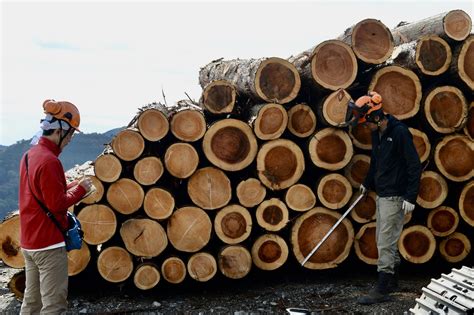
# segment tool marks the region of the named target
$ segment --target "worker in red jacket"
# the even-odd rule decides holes
[[[45,313],[58,314],[67,310],[68,274],[68,263],[64,237],[62,233],[43,208],[47,208],[54,218],[64,229],[68,228],[67,210],[70,206],[78,202],[88,193],[92,186],[91,179],[85,178],[67,186],[63,168],[58,156],[66,145],[70,142],[75,131],[79,130],[80,116],[78,109],[71,102],[48,100],[42,103],[46,117],[41,120],[40,133],[33,138],[32,144],[36,144],[23,156],[20,165],[20,175],[19,198],[21,241],[22,252],[25,258],[26,286],[21,310],[21,314]]]

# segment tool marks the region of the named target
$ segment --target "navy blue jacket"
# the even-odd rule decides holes
[[[372,132],[372,150],[370,166],[368,173],[363,184],[365,187],[376,192],[379,197],[383,197],[400,196],[404,199],[414,204],[417,197],[422,169],[418,154],[413,143],[412,136],[406,125],[390,115],[387,115],[388,120],[388,124],[386,129],[380,137],[379,131]]]

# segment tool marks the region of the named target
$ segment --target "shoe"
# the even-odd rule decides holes
[[[389,284],[393,277],[393,275],[388,273],[380,272],[379,271],[377,283],[375,288],[371,289],[367,295],[358,298],[357,303],[364,305],[368,305],[380,303],[385,302],[390,300],[391,298],[389,294],[390,293],[389,288]]]

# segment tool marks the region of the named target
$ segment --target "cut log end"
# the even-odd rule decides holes
[[[172,213],[175,206],[175,200],[172,194],[166,190],[157,187],[151,189],[146,193],[143,206],[145,212],[150,218],[158,220],[163,220],[168,218]]]
[[[196,170],[198,166],[199,162],[199,156],[195,148],[189,144],[185,143],[175,143],[167,148],[164,159],[165,166],[169,173],[175,177],[184,179],[190,177]]]
[[[412,263],[420,264],[425,263],[431,259],[435,251],[436,247],[436,241],[431,231],[427,227],[419,225],[415,225],[410,227],[403,230],[398,244],[399,250],[402,256],[408,261]]]
[[[320,180],[317,188],[317,192],[318,200],[326,207],[330,209],[339,209],[343,207],[347,204],[350,199],[352,195],[352,188],[350,183],[348,179],[341,175],[336,173],[332,173],[325,176]]]
[[[256,215],[257,223],[267,231],[278,231],[282,229],[287,225],[289,217],[289,213],[287,208],[285,204],[281,200],[276,198],[272,198],[261,203],[258,207],[256,211]]]
[[[345,122],[347,107],[348,109],[348,104],[351,99],[350,94],[345,90],[339,90],[331,93],[324,101],[322,107],[322,115],[325,121],[331,126],[337,127],[340,124]]]
[[[240,279],[246,276],[250,272],[252,264],[252,260],[250,252],[244,247],[240,245],[230,245],[225,247],[219,252],[218,259],[218,263],[219,269],[223,275],[229,278],[234,279]]]
[[[359,201],[351,212],[351,216],[353,220],[359,223],[363,224],[375,220],[376,214],[376,192],[370,191],[366,196]],[[351,198],[350,205],[354,202],[359,195],[355,195]]]
[[[266,195],[266,189],[258,179],[252,178],[248,179],[240,182],[237,187],[236,192],[239,201],[242,206],[246,207],[253,207],[261,203],[264,199]]]
[[[462,79],[471,90],[474,90],[474,36],[470,36],[469,38],[465,40],[462,47],[457,60],[457,67],[460,78]]]
[[[204,136],[207,127],[206,122],[204,116],[200,111],[194,110],[182,110],[172,116],[170,126],[172,134],[178,139],[182,141],[188,142],[192,142],[196,141],[200,139]]]
[[[278,235],[272,234],[264,234],[259,237],[254,243],[252,247],[251,252],[253,262],[259,269],[266,270],[275,270],[282,266],[286,261],[288,257],[288,247],[284,239]]]
[[[95,188],[93,192],[88,195],[88,196],[81,200],[82,203],[87,204],[91,204],[99,202],[102,198],[104,194],[104,187],[101,181],[95,176],[87,176],[92,182],[92,183]]]
[[[148,290],[153,288],[159,283],[160,279],[160,273],[158,269],[154,264],[148,263],[140,264],[136,269],[133,280],[135,286],[141,290]]]
[[[106,197],[108,202],[114,209],[120,213],[128,215],[133,213],[137,211],[142,205],[144,197],[144,192],[142,187],[136,181],[126,178],[122,178],[109,186]]]
[[[365,19],[356,24],[352,33],[352,48],[357,57],[366,63],[371,64],[379,64],[387,60],[391,55],[394,47],[392,35],[389,29],[380,21],[373,19]]]
[[[133,174],[136,181],[142,185],[147,186],[154,184],[159,180],[162,175],[164,170],[162,163],[160,159],[154,156],[148,156],[150,157],[145,157],[137,161],[134,167]]]
[[[114,211],[106,205],[102,204],[92,204],[83,208],[77,216],[81,223],[82,229],[84,232],[84,241],[92,245],[96,245],[104,243],[113,237],[116,231],[117,221]]]
[[[363,154],[355,154],[352,158],[348,165],[345,168],[344,172],[345,176],[349,181],[354,188],[359,188],[366,176],[368,172],[370,164],[370,156]]]
[[[427,160],[430,155],[431,149],[431,144],[429,140],[427,135],[423,132],[417,129],[411,128],[410,126],[409,130],[412,135],[414,145],[419,157],[421,163],[423,163]]]
[[[131,161],[137,159],[142,153],[145,147],[145,143],[143,138],[141,134],[134,130],[130,129],[126,129],[119,132],[112,141],[111,145],[115,154],[119,158],[124,161]]]
[[[315,206],[316,202],[316,197],[314,193],[311,188],[303,184],[295,184],[288,189],[285,195],[285,201],[289,208],[296,211],[301,211],[301,212],[309,210]]]
[[[228,204],[232,196],[232,190],[230,181],[226,174],[221,170],[214,167],[206,167],[196,171],[189,179],[187,187],[188,193],[193,203],[202,208],[207,210],[211,210],[221,208]]]
[[[217,270],[217,264],[216,260],[212,255],[208,253],[201,252],[195,254],[189,258],[187,265],[188,274],[189,274],[191,278],[197,281],[202,282],[206,282],[213,278],[216,274]]]
[[[470,106],[467,119],[466,124],[464,128],[464,133],[468,136],[470,140],[474,141],[474,101],[472,101]]]
[[[183,207],[174,212],[168,221],[167,226],[167,233],[169,240],[175,249],[185,252],[196,252],[203,248],[209,241],[211,236],[212,223],[206,212],[199,208],[195,207]]]
[[[461,182],[470,179],[474,174],[474,157],[473,153],[474,149],[474,142],[470,141],[466,136],[457,135],[445,136],[442,141],[435,147],[435,163],[442,174],[449,179],[456,182]]]
[[[427,221],[427,226],[435,236],[443,237],[452,234],[457,228],[459,220],[459,216],[455,210],[446,206],[442,206],[435,209],[431,210],[428,216]]]
[[[111,183],[117,181],[120,177],[122,170],[122,166],[120,161],[115,155],[111,154],[103,154],[98,157],[95,161],[94,166],[94,171],[98,179],[104,182]]]
[[[180,258],[176,257],[168,257],[162,264],[161,269],[161,273],[164,279],[168,282],[174,284],[178,284],[184,281],[186,274],[186,266]]]
[[[474,181],[469,181],[464,187],[461,193],[459,200],[459,211],[461,215],[465,222],[474,227]]]
[[[97,268],[101,276],[106,280],[113,283],[117,283],[122,282],[129,278],[133,271],[133,264],[131,255],[124,249],[120,247],[112,246],[114,247],[109,247],[101,251],[97,260]]]
[[[378,258],[378,252],[376,242],[376,223],[374,222],[363,225],[355,237],[354,244],[355,252],[358,258],[362,261],[370,265],[376,265]]]
[[[236,100],[236,88],[229,82],[222,80],[216,80],[207,85],[204,89],[201,102],[203,107],[210,112],[214,114],[218,114],[231,113],[234,108]]]
[[[440,253],[443,258],[447,261],[451,263],[455,263],[459,262],[463,260],[467,257],[471,250],[471,243],[469,239],[463,233],[455,232],[446,238],[442,240],[439,246]]]
[[[315,134],[311,139],[309,143],[309,151],[312,162],[317,166],[329,170],[339,170],[346,166],[350,161],[353,155],[353,148],[351,140],[348,134],[341,130],[334,128],[325,128]]]
[[[135,256],[149,258],[158,256],[168,245],[168,237],[163,227],[156,221],[149,219],[129,219],[122,224],[120,231],[120,235],[128,251]]]
[[[424,74],[433,76],[442,74],[448,70],[451,62],[452,56],[452,52],[450,47],[448,43],[444,40],[438,36],[432,35],[434,36],[427,36],[420,39],[417,44],[416,51],[416,63],[421,72]]]
[[[424,208],[429,209],[433,209],[439,206],[443,203],[446,198],[448,194],[448,186],[445,179],[439,174],[435,172],[431,171],[426,171],[422,173],[420,181],[419,190],[416,202]]]
[[[305,138],[309,136],[313,133],[316,128],[316,117],[312,109],[308,105],[304,104],[298,104],[288,109],[288,130],[294,135],[300,138]]]
[[[25,265],[24,257],[21,251],[20,242],[20,219],[19,215],[15,215],[5,220],[5,221],[0,224],[0,243],[1,247],[0,252],[0,257],[6,265],[15,268],[23,268]]]
[[[288,114],[286,110],[282,105],[271,103],[264,105],[259,111],[256,119],[253,124],[253,129],[256,135],[259,139],[266,140],[270,140],[278,138],[282,135],[286,128],[288,124]]]
[[[446,35],[450,38],[457,41],[461,41],[467,38],[471,31],[472,23],[470,16],[465,12],[461,10],[451,10],[444,18],[443,24]]]
[[[214,220],[214,228],[217,235],[222,241],[228,244],[236,244],[243,241],[249,237],[252,229],[252,219],[248,210],[242,206],[236,205],[229,205],[218,212]]]
[[[26,287],[26,275],[24,270],[22,270],[14,274],[8,283],[8,287],[10,290],[18,300],[22,301],[24,296],[24,294]]]
[[[81,248],[77,250],[72,250],[67,253],[68,261],[68,276],[74,276],[80,273],[85,270],[90,261],[91,255],[88,245],[83,241]]]
[[[143,137],[148,140],[153,142],[158,141],[165,137],[169,130],[169,124],[168,119],[165,114],[160,111],[156,109],[148,109],[143,111],[138,118],[137,125],[138,129]]]
[[[353,141],[354,146],[360,149],[367,150],[371,150],[372,146],[371,137],[371,131],[368,125],[366,124],[358,124],[358,125],[354,127],[350,127],[349,134],[351,138]]]

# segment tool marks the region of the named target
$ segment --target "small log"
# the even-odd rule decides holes
[[[442,257],[447,261],[451,263],[455,263],[459,262],[463,260],[467,257],[471,250],[471,243],[469,239],[463,234],[458,232],[455,232],[442,240],[439,246],[439,250]]]
[[[435,147],[435,161],[436,165],[442,174],[450,180],[457,182],[466,181],[474,176],[474,157],[473,153],[474,149],[474,142],[470,140],[465,136],[455,134],[453,135],[445,136],[441,142]]]
[[[212,279],[216,275],[217,271],[217,263],[215,258],[211,254],[203,252],[199,252],[191,256],[188,261],[187,266],[188,273],[192,279],[201,282],[206,282]]]
[[[288,114],[286,110],[282,105],[273,103],[269,103],[265,104],[253,105],[249,110],[249,117],[248,122],[257,137],[263,140],[270,140],[279,138],[285,130],[288,124]]]
[[[145,143],[143,138],[141,134],[135,130],[129,129],[125,129],[116,134],[116,135],[112,141],[111,144],[113,151],[118,158],[124,161],[132,161],[138,158],[143,152],[145,147]]]
[[[178,257],[168,257],[162,264],[161,269],[161,273],[164,279],[168,282],[174,284],[178,284],[184,281],[187,273],[186,270],[186,266],[182,260]]]
[[[459,221],[459,216],[453,208],[445,206],[441,206],[430,211],[427,220],[427,226],[435,236],[443,237],[451,234],[457,229]]]
[[[392,31],[394,42],[397,46],[401,44],[413,41],[426,35],[437,35],[445,39],[457,41],[462,41],[468,36],[471,31],[471,20],[468,14],[461,10],[453,10],[451,11],[442,13],[438,15],[429,17],[415,22],[410,23],[402,22],[394,29]]]
[[[233,112],[236,102],[236,98],[237,94],[235,86],[231,83],[227,81],[223,80],[215,80],[206,85],[203,89],[202,96],[200,102],[203,108],[210,112],[214,114],[224,114]]]
[[[214,229],[219,239],[227,244],[236,244],[245,240],[249,237],[252,230],[252,217],[247,209],[239,205],[229,205],[218,211],[214,220]]]
[[[274,232],[282,229],[286,226],[289,221],[289,213],[287,208],[284,202],[277,198],[273,198],[268,200],[263,201],[258,207],[255,214],[258,224],[266,230]]]
[[[216,122],[208,129],[204,137],[202,146],[206,158],[214,165],[224,170],[231,171],[238,171],[248,166],[254,159],[257,153],[257,142],[254,133],[248,124],[236,119],[224,119]]]
[[[316,207],[297,218],[292,228],[291,235],[291,243],[293,247],[293,251],[300,264],[306,257],[341,217],[340,213],[321,207]],[[354,231],[351,223],[346,217],[342,222],[332,233],[321,246],[317,252],[305,263],[304,267],[310,269],[325,269],[334,268],[348,257],[354,238]]]
[[[317,132],[311,139],[309,143],[308,150],[313,164],[321,168],[333,171],[344,168],[350,161],[353,155],[353,149],[351,140],[348,134],[342,130],[334,128],[326,128]]]
[[[101,181],[95,176],[86,176],[92,181],[93,187],[94,185],[94,190],[84,198],[80,202],[86,204],[91,204],[99,202],[102,198],[104,194],[104,187]]]
[[[257,156],[257,165],[258,177],[265,186],[273,190],[282,190],[296,183],[301,177],[305,168],[305,163],[303,154],[299,146],[290,140],[282,139],[267,141],[260,149]]]
[[[289,62],[283,59],[282,58],[267,58],[244,60],[240,59],[225,61],[221,59],[212,62],[201,69],[199,75],[199,82],[203,88],[212,81],[217,80],[224,80],[233,83],[240,95],[245,95],[254,99],[282,104],[292,101],[297,95],[300,89],[301,83],[299,74],[296,68]]]
[[[136,181],[126,178],[122,178],[115,182],[112,183],[108,189],[106,196],[107,200],[114,210],[120,213],[127,215],[131,214],[135,212],[142,206],[144,197],[144,193],[143,189]]]
[[[367,64],[380,64],[387,60],[391,56],[394,45],[392,35],[390,31],[381,21],[373,19],[364,19],[346,30],[343,35],[339,36],[338,39],[350,45],[358,59]]]
[[[348,165],[344,169],[344,174],[349,181],[353,188],[359,188],[363,182],[368,172],[370,164],[371,159],[369,155],[361,154],[355,154],[352,158]]]
[[[148,190],[144,198],[143,208],[145,212],[150,218],[158,220],[164,220],[168,218],[172,213],[175,206],[175,200],[172,194],[168,191],[164,189],[155,187],[149,190]]]
[[[84,231],[84,241],[91,245],[97,245],[102,244],[112,238],[116,231],[117,225],[117,220],[114,211],[106,205],[102,204],[93,204],[85,207],[81,210],[77,217],[81,223],[82,230]]]
[[[275,270],[281,267],[287,261],[289,249],[284,239],[278,235],[274,234],[264,234],[259,237],[254,243],[251,250],[251,254],[253,263],[260,269],[265,270]]]
[[[441,205],[445,200],[448,195],[448,186],[445,179],[439,174],[433,171],[424,171],[421,176],[419,187],[419,190],[416,202],[422,207],[428,209],[433,209]]]
[[[346,114],[348,107],[349,101],[352,99],[349,93],[345,89],[341,89],[331,93],[323,100],[321,105],[317,107],[317,110],[319,121],[321,121],[328,126],[339,127],[340,124],[345,122]]]
[[[318,184],[317,189],[317,196],[319,201],[326,207],[330,209],[340,209],[346,205],[349,201],[352,195],[352,188],[349,180],[345,177],[337,173],[332,173],[322,177]]]
[[[358,223],[364,224],[375,220],[376,216],[376,193],[372,191],[369,191],[366,196],[367,197],[362,198],[359,202],[350,213],[353,220]],[[349,204],[353,204],[353,203],[357,198],[360,194],[354,194],[350,200]]]
[[[136,287],[141,290],[148,290],[154,288],[159,282],[161,277],[158,268],[155,264],[151,263],[141,263],[136,269],[134,274],[133,281]]]
[[[1,246],[0,251],[0,259],[8,266],[12,268],[24,268],[25,264],[24,257],[21,250],[20,241],[20,220],[19,213],[15,212],[12,216],[6,218],[0,225],[0,242]]]
[[[159,180],[162,175],[164,170],[163,165],[161,161],[158,157],[154,156],[150,156],[139,159],[136,163],[133,170],[134,179],[142,185],[147,186],[155,184]]]
[[[311,209],[315,206],[316,202],[316,197],[314,193],[311,188],[303,184],[295,184],[288,188],[285,194],[285,201],[289,208],[293,210],[303,212]]]
[[[240,182],[237,186],[236,190],[236,194],[239,201],[242,206],[250,208],[255,206],[261,203],[265,199],[266,193],[266,188],[258,179],[254,178],[250,178]]]
[[[162,111],[155,108],[150,108],[145,110],[139,115],[137,123],[137,127],[141,135],[145,139],[150,141],[155,142],[160,140],[166,136],[169,130],[169,124],[167,116]]]
[[[213,167],[206,167],[198,170],[192,175],[187,184],[187,191],[193,203],[202,208],[207,210],[211,210],[221,208],[228,204],[232,196],[232,191],[230,181],[226,174],[220,169]]]
[[[459,211],[461,215],[465,222],[474,227],[474,181],[469,181],[464,187],[461,193],[459,200]]]
[[[471,141],[474,141],[474,100],[472,103],[471,101],[470,107],[468,113],[467,120],[464,129],[464,133],[468,136]]]
[[[419,78],[413,71],[397,66],[388,66],[379,70],[375,73],[369,86],[369,91],[377,91],[383,98],[383,108],[385,112],[390,114],[401,120],[415,116],[419,110],[422,96],[422,87]],[[399,92],[403,90],[403,94]]]
[[[25,270],[21,270],[13,275],[11,279],[10,279],[8,283],[8,287],[10,290],[19,301],[23,301],[24,294],[26,287],[26,277]]]
[[[83,241],[82,246],[79,250],[72,250],[67,253],[68,261],[68,276],[74,276],[84,271],[89,263],[91,258],[91,254],[88,245]]]
[[[167,247],[168,243],[167,234],[162,226],[156,221],[149,219],[129,219],[123,223],[120,229],[120,235],[128,251],[135,256],[149,258],[158,256]]]
[[[309,136],[313,133],[316,128],[316,116],[311,108],[307,105],[303,103],[304,104],[297,104],[291,107],[288,111],[288,130],[294,135],[300,138],[305,138]]]
[[[467,102],[462,92],[457,88],[453,86],[440,86],[429,92],[424,101],[424,114],[430,126],[437,132],[444,134],[452,133],[462,128],[467,118],[467,110],[468,112]]]
[[[100,180],[104,182],[111,183],[117,181],[120,177],[122,170],[122,166],[120,160],[113,154],[108,153],[98,156],[94,163],[94,170],[96,177]]]
[[[403,230],[400,237],[398,244],[399,250],[403,258],[412,263],[419,264],[425,263],[429,261],[432,257],[435,251],[436,247],[436,241],[431,231],[427,227],[420,225],[414,225]]]
[[[129,252],[122,248],[117,246],[113,246],[102,250],[99,255],[97,262],[97,268],[100,274],[106,281],[114,283],[119,283],[124,281],[129,278],[133,271],[133,264],[132,257]]]
[[[367,264],[372,265],[377,265],[378,257],[378,251],[376,241],[376,222],[372,222],[363,225],[355,237],[354,242],[354,247],[356,255],[359,259]]]
[[[177,178],[181,178],[182,179],[190,177],[196,170],[198,166],[199,162],[199,156],[195,148],[191,145],[187,143],[174,143],[168,147],[165,154],[164,160],[166,168],[171,175]]]
[[[427,160],[430,155],[431,149],[431,144],[426,133],[423,132],[417,129],[411,128],[410,126],[409,130],[412,135],[414,145],[420,159],[420,162],[423,163]]]
[[[187,101],[181,101],[177,103],[179,108],[175,110],[171,117],[170,122],[170,129],[172,134],[178,139],[185,142],[194,142],[202,138],[206,132],[207,126],[205,118],[201,108]]]
[[[184,207],[175,211],[168,220],[167,225],[167,232],[168,238],[174,248],[181,251],[193,253],[200,250],[209,242],[212,229],[212,224],[210,219],[206,212],[199,208],[195,207]]]
[[[371,135],[371,131],[368,125],[366,124],[359,124],[353,128],[352,125],[349,129],[349,134],[355,147],[364,150],[371,150],[372,148]]]
[[[250,272],[252,264],[252,260],[250,252],[244,247],[240,245],[228,245],[221,250],[218,255],[218,265],[219,269],[223,275],[229,278],[234,279],[240,279],[246,276]]]
[[[474,35],[470,35],[463,43],[462,46],[457,47],[453,53],[453,59],[450,70],[451,74],[456,75],[453,77],[458,77],[465,83],[472,93],[472,90],[474,90],[474,69],[473,65],[474,61]]]

